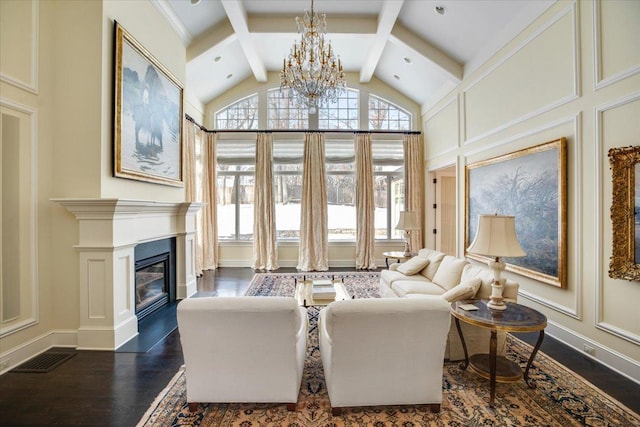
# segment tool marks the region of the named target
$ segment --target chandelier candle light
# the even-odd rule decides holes
[[[297,29],[301,37],[300,43],[294,43],[288,57],[283,60],[283,68],[280,74],[281,80],[281,90],[289,90],[289,95],[299,107],[308,108],[311,113],[317,113],[317,107],[325,105],[329,102],[335,103],[338,97],[346,86],[343,69],[340,59],[336,57],[329,41],[325,43],[326,25],[326,14],[315,14],[312,0],[310,13],[307,9],[303,18],[296,17]]]
[[[418,220],[417,213],[413,211],[401,211],[396,229],[404,231],[405,237],[405,246],[404,255],[408,257],[411,256],[410,245],[409,246],[410,235],[411,231],[420,229],[420,225]]]
[[[477,233],[474,240],[466,250],[470,253],[488,256],[492,258],[488,263],[494,274],[494,281],[492,285],[492,293],[489,301],[487,307],[494,310],[505,310],[506,306],[502,298],[503,286],[501,277],[501,273],[505,268],[505,264],[499,257],[521,257],[527,255],[522,249],[518,241],[515,228],[515,216],[496,215],[479,215]]]

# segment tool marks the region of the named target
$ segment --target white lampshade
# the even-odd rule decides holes
[[[420,229],[420,225],[418,220],[417,213],[413,211],[401,211],[396,229],[399,230],[415,230]]]
[[[478,228],[475,238],[467,250],[468,252],[493,257],[520,257],[526,255],[518,241],[515,228],[515,217],[502,215],[478,215]]]

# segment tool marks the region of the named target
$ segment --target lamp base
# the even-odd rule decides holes
[[[496,310],[501,311],[506,310],[507,307],[503,300],[503,295],[502,297],[503,289],[502,280],[500,277],[500,272],[505,269],[505,264],[496,257],[496,259],[489,262],[489,267],[493,270],[494,274],[494,281],[491,286],[492,286],[492,292],[490,297],[490,301],[487,303],[487,307],[492,310]]]
[[[502,300],[502,298],[500,298],[498,302],[496,298],[491,297],[490,301],[487,303],[487,307],[492,310],[496,310],[501,311],[506,310],[507,306],[506,305]]]

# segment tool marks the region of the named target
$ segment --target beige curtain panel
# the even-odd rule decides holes
[[[307,133],[305,136],[304,149],[303,172],[299,255],[297,269],[303,271],[328,271],[328,250],[327,197],[325,167],[324,135],[316,133]]]
[[[356,244],[355,263],[356,269],[376,269],[375,252],[375,226],[374,221],[375,215],[374,182],[371,134],[357,134],[355,140],[356,187]]]
[[[204,204],[197,214],[196,222],[195,272],[197,276],[202,275],[203,270],[211,270],[217,268],[218,260],[217,248],[216,207],[216,157],[215,153],[216,135],[202,130],[191,121],[185,120],[185,183],[186,201],[191,202],[200,202]],[[198,159],[201,166],[201,170],[197,169]]]
[[[405,183],[405,210],[410,211],[415,211],[422,227],[418,230],[413,230],[410,235],[409,242],[410,249],[413,253],[423,247],[423,214],[424,192],[423,166],[422,147],[422,135],[412,134],[403,136],[405,171],[404,181]]]
[[[257,137],[255,163],[255,175],[253,249],[253,263],[252,268],[263,270],[278,270],[275,222],[275,209],[273,193],[273,162],[272,158],[273,148],[272,134],[268,133],[258,133]]]

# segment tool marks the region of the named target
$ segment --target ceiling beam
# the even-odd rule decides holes
[[[368,83],[371,79],[380,59],[382,54],[402,7],[404,0],[386,0],[383,4],[382,9],[379,15],[377,28],[373,44],[366,59],[363,64],[360,73],[360,83]]]
[[[196,39],[187,47],[186,56],[187,63],[188,62],[198,57],[214,47],[221,47],[237,39],[237,36],[228,20],[225,20],[207,31]]]
[[[389,37],[390,42],[407,47],[415,51],[419,54],[423,56],[441,69],[449,78],[453,78],[458,82],[462,81],[464,67],[445,53],[418,36],[400,24],[396,23]]]
[[[295,19],[296,15],[256,15],[250,14],[248,17],[248,26],[252,34],[260,33],[293,34],[297,33]],[[374,16],[358,17],[337,16],[333,17],[327,17],[327,32],[329,37],[332,34],[375,34],[377,26],[377,20]]]
[[[235,32],[244,54],[251,68],[255,78],[259,82],[267,82],[267,73],[266,68],[257,51],[247,25],[247,15],[240,1],[232,0],[220,0],[223,6],[233,29]]]

